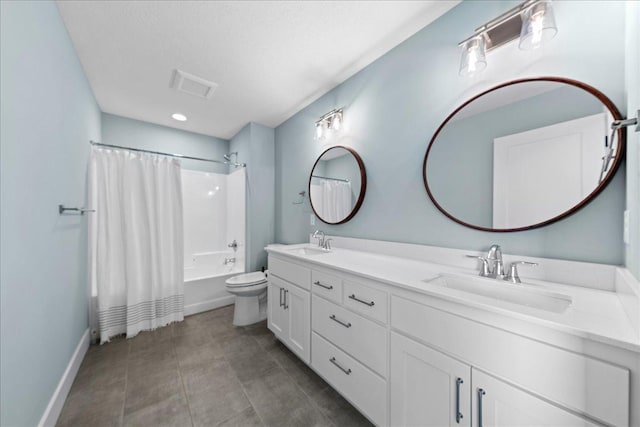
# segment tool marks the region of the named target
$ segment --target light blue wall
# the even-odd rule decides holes
[[[110,114],[102,113],[102,127],[103,143],[162,152],[181,154],[196,157],[206,158],[224,161],[223,155],[229,153],[229,141],[222,139],[172,128]],[[182,164],[185,169],[222,173],[227,173],[229,168],[225,165],[208,162],[182,159]]]
[[[467,223],[491,228],[493,223],[493,171],[494,139],[496,138],[604,112],[603,105],[596,97],[581,89],[565,85],[551,91],[455,121],[451,121],[443,128],[430,152],[427,168],[427,177],[431,191],[438,203],[448,212]],[[507,92],[516,85],[499,90]],[[603,141],[605,132],[603,128]]]
[[[630,242],[626,246],[625,259],[627,268],[640,280],[640,133],[635,132],[633,128],[627,128],[627,208],[630,214]],[[640,2],[628,2],[627,6],[626,37],[626,80],[628,117],[636,117],[637,111],[640,107],[640,49],[638,45],[640,38]]]
[[[238,151],[238,162],[247,164],[247,190],[246,197],[247,243],[247,258],[246,267],[247,271],[255,271],[267,266],[267,255],[263,248],[267,245],[274,242],[275,191],[274,180],[274,129],[255,123],[249,123],[238,132],[232,139],[230,143],[230,152]]]
[[[624,166],[597,199],[571,217],[541,229],[514,233],[486,233],[466,228],[448,219],[435,208],[428,198],[422,182],[422,162],[429,140],[439,125],[454,108],[472,96],[497,84],[517,78],[550,75],[561,76],[583,81],[605,93],[620,109],[624,110],[624,68],[613,64],[622,64],[624,60],[624,36],[625,4],[621,2],[566,1],[554,3],[559,33],[548,45],[535,51],[521,51],[512,43],[488,54],[486,70],[473,78],[459,77],[458,72],[460,53],[457,43],[471,34],[475,28],[519,3],[515,1],[465,1],[360,72],[276,128],[276,241],[286,243],[308,241],[308,233],[315,228],[309,225],[309,205],[292,205],[299,191],[306,188],[309,172],[317,156],[326,148],[314,140],[314,121],[335,107],[345,107],[345,133],[335,144],[350,145],[359,152],[367,168],[368,180],[367,193],[362,208],[349,223],[333,226],[321,225],[328,234],[383,240],[427,244],[454,248],[485,249],[492,243],[502,244],[505,252],[547,257],[618,264],[623,263],[622,221],[625,193]]]
[[[15,2],[1,1],[0,5],[1,25],[0,69],[1,151],[0,183],[1,199],[0,299],[1,303],[0,398],[1,426],[32,426],[37,425],[83,334],[88,327],[87,302],[87,233],[85,216],[58,216],[57,205],[83,206],[86,199],[86,166],[90,139],[100,139],[100,112],[54,2]]]

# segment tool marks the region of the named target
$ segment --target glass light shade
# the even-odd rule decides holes
[[[331,123],[330,128],[335,131],[339,131],[341,129],[342,123],[342,114],[341,112],[336,112],[332,117],[331,119]]]
[[[315,138],[317,141],[321,141],[324,137],[325,135],[324,122],[318,122],[320,123],[316,123],[316,129]]]
[[[536,49],[556,35],[557,31],[553,9],[551,1],[542,1],[533,5],[523,12],[523,21],[520,38],[519,47],[523,50],[531,50]]]
[[[471,39],[464,43],[459,71],[460,75],[466,76],[470,76],[486,68],[486,63],[485,42],[483,36],[479,36]]]

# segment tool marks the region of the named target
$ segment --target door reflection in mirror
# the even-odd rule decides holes
[[[610,140],[612,121],[620,117],[616,108],[603,94],[588,86],[567,79],[543,78],[511,82],[492,89],[468,101],[447,118],[431,140],[424,163],[424,179],[429,195],[439,209],[452,219],[468,227],[493,231],[513,231],[537,227],[559,219],[573,212],[590,200],[607,184],[621,160],[623,143]],[[615,161],[603,163],[603,157],[611,149]],[[604,180],[599,179],[604,165]]]

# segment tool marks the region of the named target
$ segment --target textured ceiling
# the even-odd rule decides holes
[[[59,0],[57,4],[101,109],[105,112],[228,139],[249,121],[275,127],[456,5],[460,1],[69,1]],[[177,68],[219,84],[210,100],[178,92],[171,87],[174,72]],[[170,119],[173,112],[185,113],[189,121],[182,123]]]

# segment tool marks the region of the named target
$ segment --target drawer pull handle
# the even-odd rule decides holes
[[[349,322],[346,322],[346,323],[338,319],[337,319],[335,315],[332,315],[328,317],[332,320],[347,328],[349,328],[353,325]]]
[[[483,388],[478,388],[477,390],[478,402],[478,427],[483,427],[483,416],[482,412],[483,406],[482,401],[483,397],[486,393]]]
[[[460,385],[463,384],[463,381],[460,377],[456,378],[456,423],[460,424],[460,420],[463,418],[463,414],[460,411]]]
[[[349,294],[349,298],[356,301],[366,305],[370,307],[375,305],[375,302],[373,301],[365,301],[360,299],[355,296],[355,294],[351,294],[350,296]]]
[[[337,367],[347,375],[350,375],[352,371],[351,369],[346,369],[343,367],[337,362],[335,357],[332,357],[328,360]]]
[[[284,308],[286,311],[289,307],[289,305],[287,303],[287,295],[289,291],[286,289],[284,289]]]
[[[332,290],[333,288],[333,286],[331,285],[328,286],[323,284],[319,281],[315,281],[314,284],[321,287],[326,289],[328,290]]]

